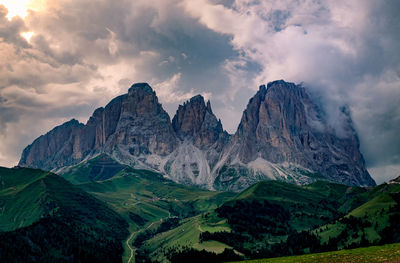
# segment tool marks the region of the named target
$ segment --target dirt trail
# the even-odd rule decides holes
[[[127,263],[131,263],[131,261],[133,257],[135,249],[135,248],[130,246],[130,242],[134,235],[139,232],[143,231],[144,229],[142,229],[137,231],[136,231],[132,233],[128,239],[126,240],[126,244],[127,246],[130,250],[131,251],[130,256],[127,262]],[[159,221],[154,221],[156,222],[152,222],[149,226],[148,225],[145,229],[148,229],[149,228],[157,222]],[[160,221],[162,220],[161,218]]]

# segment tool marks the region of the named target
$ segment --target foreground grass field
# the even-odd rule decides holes
[[[396,243],[398,244],[393,244],[381,246],[374,246],[363,248],[354,249],[331,252],[312,254],[306,255],[277,258],[257,260],[244,261],[242,262],[261,263],[293,263],[291,262],[301,263],[305,262],[310,263],[316,262],[321,263],[332,263],[330,262],[341,263],[339,262],[348,263],[363,262],[370,263],[382,262],[391,263],[396,263],[400,262],[400,243]]]

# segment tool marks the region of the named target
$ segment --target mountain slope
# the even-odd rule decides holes
[[[339,248],[356,246],[363,240],[368,244],[400,242],[400,230],[397,226],[398,219],[400,218],[400,184],[383,184],[354,198],[363,199],[367,201],[350,211],[344,216],[333,223],[321,227],[316,230],[316,234],[321,238],[322,242],[333,243]]]
[[[166,232],[157,234],[144,242],[140,249],[141,253],[154,260],[165,260],[172,254],[185,248],[200,250],[204,249],[208,252],[220,253],[225,249],[234,249],[234,253],[248,257],[256,257],[259,250],[265,249],[265,245],[270,246],[284,242],[289,235],[293,235],[299,231],[312,229],[316,226],[324,225],[344,215],[337,211],[353,197],[366,192],[364,188],[341,185],[324,182],[319,182],[306,186],[299,186],[277,181],[264,181],[256,184],[230,199],[213,211],[209,211],[201,215],[182,220],[179,226]]]
[[[244,262],[251,263],[320,263],[328,263],[335,262],[340,263],[361,262],[365,263],[388,262],[394,263],[400,261],[400,244],[396,243],[398,244],[393,244],[381,246],[374,246],[362,248],[344,250],[332,252],[318,253],[306,255],[277,258],[251,260]]]
[[[173,216],[185,217],[190,216],[206,211],[214,209],[235,195],[232,193],[228,193],[204,190],[194,187],[181,185],[163,177],[158,173],[146,170],[140,170],[127,167],[121,170],[114,170],[114,172],[109,174],[110,178],[103,180],[89,180],[83,181],[79,178],[83,176],[87,170],[87,166],[83,164],[71,168],[70,173],[62,175],[68,180],[77,184],[79,188],[91,194],[110,205],[113,209],[119,213],[135,228],[140,227],[147,222],[151,222]],[[103,163],[102,158],[95,158],[86,162],[93,167],[99,166]],[[98,174],[93,174],[94,178],[98,178]],[[101,173],[101,168],[97,172]]]
[[[166,260],[176,262],[188,260],[194,256],[206,260],[215,260],[215,252],[227,261],[231,253],[243,256],[247,259],[283,256],[317,252],[396,242],[400,242],[400,229],[397,223],[400,217],[400,184],[392,183],[369,188],[364,188],[331,183],[324,181],[319,181],[309,185],[299,186],[277,181],[266,181],[257,183],[226,202],[213,211],[206,212],[201,215],[182,220],[177,227],[162,233],[158,233],[153,236],[149,235],[147,241],[143,242],[139,250],[139,259]]]
[[[93,181],[101,181],[106,180],[112,177],[128,167],[119,163],[106,154],[100,154],[94,158],[86,161],[78,165],[69,167],[64,170],[59,172],[63,177],[72,183],[75,184],[85,183]]]
[[[2,183],[2,190],[0,194],[2,213],[0,224],[0,236],[0,257],[3,262],[121,262],[122,248],[122,241],[128,234],[126,221],[102,202],[69,183],[59,176],[51,173],[25,168],[12,169],[0,168],[0,175]]]

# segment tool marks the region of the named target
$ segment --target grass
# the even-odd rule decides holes
[[[304,262],[305,263],[332,263],[330,262],[345,263],[362,262],[369,263],[384,262],[391,263],[400,262],[400,244],[389,244],[391,245],[378,246],[374,246],[363,248],[344,250],[338,251],[304,255],[300,256],[296,256],[277,258],[244,261],[250,263],[289,263],[293,262],[300,263]]]
[[[197,188],[180,185],[162,177],[160,174],[144,170],[137,170],[130,168],[125,168],[109,179],[102,181],[95,181],[77,185],[82,189],[92,194],[101,200],[106,202],[118,212],[137,230],[138,224],[130,216],[130,212],[138,215],[148,222],[153,222],[169,216],[184,216],[196,214],[214,209],[234,196],[234,194],[208,191]]]
[[[307,230],[316,225],[321,225],[325,224],[338,216],[338,208],[342,205],[341,200],[346,200],[347,186],[340,185],[327,182],[318,182],[308,186],[299,186],[277,181],[262,181],[250,187],[225,204],[229,205],[241,200],[250,201],[256,200],[261,201],[265,200],[272,203],[278,204],[291,214],[289,223],[292,228],[298,231]]]
[[[183,220],[179,226],[169,231],[161,233],[146,241],[143,248],[149,251],[152,251],[151,255],[153,260],[165,261],[165,253],[169,248],[180,247],[186,247],[184,246],[192,247],[199,250],[205,249],[206,251],[220,253],[226,248],[231,248],[230,246],[216,241],[209,241],[201,243],[199,240],[199,236],[201,232],[210,231],[208,232],[231,231],[228,224],[225,221],[211,213],[210,216],[206,217],[202,215],[198,215],[194,217]]]
[[[45,211],[41,203],[43,199],[42,198],[46,190],[43,181],[50,173],[39,170],[31,169],[9,169],[0,167],[0,181],[1,185],[0,196],[0,231],[9,231],[29,225],[39,220]]]
[[[396,203],[390,195],[389,193],[385,193],[381,191],[374,191],[374,194],[369,193],[368,195],[373,198],[367,202],[351,211],[343,217],[349,217],[351,216],[365,220],[371,223],[373,225],[371,227],[367,227],[363,229],[366,235],[367,240],[371,242],[375,241],[379,241],[380,237],[378,232],[387,226],[389,222],[390,210]],[[328,238],[337,237],[345,229],[345,225],[337,220],[335,223],[326,225],[319,228],[313,231],[318,234],[324,244],[326,242],[330,239]],[[355,240],[348,240],[345,244],[349,244]],[[391,193],[394,189],[386,189]],[[359,236],[363,233],[359,232]],[[375,225],[377,226],[375,230]],[[382,191],[382,187],[380,187]]]
[[[74,184],[86,183],[86,182],[107,180],[125,168],[126,166],[120,164],[112,159],[112,158],[105,154],[100,154],[100,155],[83,163],[68,169],[62,173],[62,176],[69,181]]]
[[[287,223],[293,231],[312,230],[326,243],[331,237],[337,237],[346,227],[338,221],[331,224],[324,225],[342,216],[362,218],[371,222],[373,226],[362,229],[368,240],[375,241],[379,239],[378,231],[387,225],[389,214],[381,211],[388,211],[395,202],[389,194],[400,191],[400,184],[383,185],[368,189],[337,184],[325,181],[318,181],[305,187],[276,181],[259,182],[238,194],[223,192],[214,192],[177,184],[154,172],[134,169],[120,164],[106,155],[99,155],[98,157],[71,168],[62,175],[79,188],[101,200],[124,218],[129,224],[129,233],[134,233],[130,244],[139,233],[148,227],[157,228],[162,220],[174,216],[184,218],[178,227],[156,235],[145,242],[142,248],[151,252],[152,259],[164,261],[168,249],[187,246],[200,250],[204,249],[211,252],[220,253],[231,246],[212,240],[200,243],[199,238],[201,232],[211,232],[232,231],[235,225],[230,226],[225,218],[219,218],[215,209],[222,206],[234,206],[237,201],[249,205],[266,201],[280,206],[291,215]],[[47,175],[43,172],[35,172],[29,177],[17,173],[14,177],[1,176],[8,171],[0,171],[0,230],[17,228],[28,225],[42,216],[44,212],[41,200],[33,197],[42,196],[46,190],[41,182]],[[261,239],[244,244],[245,249],[256,249],[266,241],[273,243],[284,241],[287,236],[286,232],[277,235],[269,234]],[[130,257],[130,251],[124,241],[124,263]],[[344,246],[358,240],[347,240]],[[61,201],[68,200],[66,195]],[[376,222],[379,226],[375,229]],[[356,238],[360,239],[360,233]]]
[[[0,254],[4,262],[27,262],[31,261],[40,262],[58,262],[65,261],[69,257],[80,257],[89,261],[96,262],[106,261],[112,262],[121,257],[122,251],[122,241],[128,234],[128,224],[124,219],[104,203],[55,174],[34,169],[22,168],[12,169],[0,168],[0,206],[1,210],[0,223]]]
[[[213,210],[237,194],[204,190],[194,187],[180,185],[162,177],[160,174],[145,170],[139,170],[128,167],[123,167],[123,169],[113,169],[119,166],[108,157],[100,156],[85,163],[71,168],[68,172],[63,174],[63,177],[75,184],[80,188],[105,202],[122,216],[130,225],[129,229],[130,233],[137,232],[131,240],[134,240],[137,234],[153,223],[152,228],[158,226],[160,219],[164,219],[171,216],[188,217]],[[170,244],[183,244],[184,240],[193,240],[193,243],[208,250],[212,250],[219,251],[227,246],[218,242],[210,242],[206,244],[199,244],[198,239],[199,230],[194,229],[194,238],[190,236],[191,231],[187,231],[182,239],[174,235],[172,239],[176,238],[176,242]],[[129,259],[130,251],[124,242],[124,246],[123,263]],[[95,166],[95,170],[108,175],[100,177],[93,173],[91,180],[87,175],[93,171]],[[223,228],[214,223],[214,227],[225,230],[227,225],[225,221]],[[143,219],[144,225],[137,222],[137,216]],[[208,230],[212,227],[206,224],[200,225]],[[174,232],[178,233],[179,229]]]

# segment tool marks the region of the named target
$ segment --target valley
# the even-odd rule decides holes
[[[44,220],[63,220],[78,212],[77,224],[91,223],[92,213],[103,213],[97,209],[89,214],[80,208],[92,199],[104,205],[104,209],[112,209],[119,219],[95,219],[118,222],[119,252],[124,262],[185,262],[194,258],[215,262],[219,262],[293,255],[345,249],[364,246],[399,242],[400,230],[395,222],[400,215],[400,185],[395,183],[366,188],[343,185],[326,181],[318,181],[308,185],[300,186],[278,181],[262,181],[239,193],[211,191],[175,183],[156,172],[135,169],[119,163],[108,155],[100,155],[95,158],[68,169],[60,176],[38,170],[22,168],[1,170],[2,190],[2,237],[30,235],[28,231],[37,231],[34,226]],[[74,196],[67,191],[77,192],[80,201],[79,205],[73,205],[67,196]],[[10,200],[16,200],[24,203],[24,210],[17,206],[11,209],[16,202]],[[61,213],[64,209],[68,209],[69,214]],[[47,185],[58,188],[49,189]],[[53,201],[44,202],[45,198]],[[39,197],[33,199],[34,193]],[[26,194],[29,198],[23,199]]]

